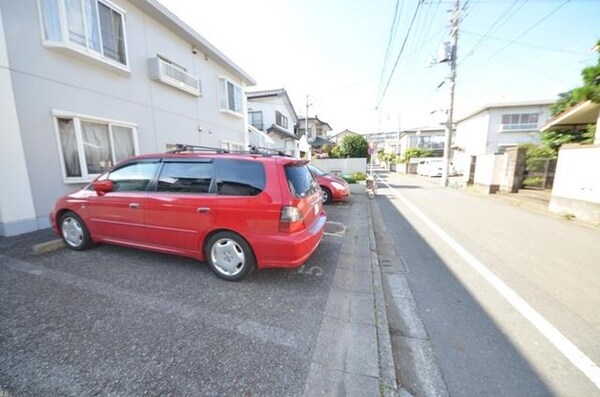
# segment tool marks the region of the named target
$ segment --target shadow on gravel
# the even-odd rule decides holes
[[[380,241],[390,239],[396,254],[402,261],[404,268],[396,270],[396,275],[406,279],[416,303],[416,312],[425,327],[425,340],[415,340],[433,348],[433,356],[438,365],[450,396],[546,396],[554,394],[510,338],[494,320],[489,313],[466,288],[444,261],[385,195],[378,195],[374,203],[380,211],[379,223],[383,222],[384,226],[378,225],[374,215],[376,238],[379,246]],[[415,351],[414,347],[425,345],[408,343],[411,336],[405,333],[406,325],[392,308],[388,314],[390,321],[390,329],[399,379],[403,380],[404,386],[410,391],[418,395],[445,395],[444,391],[436,390],[423,391],[419,385],[410,385],[410,380],[419,379],[423,374],[410,374],[412,363],[406,363],[407,356],[418,355],[423,351]],[[383,272],[394,274],[394,269],[385,269],[382,261]]]

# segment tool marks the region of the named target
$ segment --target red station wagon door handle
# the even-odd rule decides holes
[[[130,203],[129,206],[129,208],[134,209],[138,209],[140,207],[139,203]]]
[[[197,212],[200,213],[206,213],[210,212],[210,208],[206,207],[201,207],[197,209]]]

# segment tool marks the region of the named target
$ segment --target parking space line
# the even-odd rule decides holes
[[[326,230],[327,230],[327,226],[332,226],[329,228],[334,230],[336,231],[326,231],[325,230],[324,235],[328,236],[343,237],[345,236],[347,228],[342,222],[331,221],[327,221],[326,224]]]
[[[422,212],[413,204],[376,173],[376,178],[388,188],[392,190],[397,198],[432,231],[456,253],[474,270],[482,277],[517,311],[528,321],[559,351],[594,384],[600,390],[600,368],[574,344],[503,281],[493,273],[481,262]]]

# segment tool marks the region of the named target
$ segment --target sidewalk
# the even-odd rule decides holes
[[[540,213],[556,218],[561,218],[593,229],[600,230],[600,225],[582,221],[572,217],[567,214],[557,214],[550,211],[548,207],[551,199],[551,192],[546,190],[520,189],[518,193],[499,192],[492,194],[486,194],[478,192],[469,186],[465,186],[460,177],[451,177],[449,183],[448,187],[466,192],[470,194],[488,198],[494,200],[501,200],[513,206]],[[388,171],[384,171],[383,173],[395,174],[415,179],[422,182],[436,184],[440,184],[440,178],[431,178],[412,174],[396,173]]]
[[[397,396],[399,392],[396,378],[379,265],[371,215],[371,206],[365,194],[355,192],[352,197],[352,206],[348,218],[347,228],[329,296],[326,304],[325,313],[315,347],[304,394],[308,396]]]

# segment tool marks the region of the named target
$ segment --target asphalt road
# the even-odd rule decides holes
[[[439,180],[383,174],[382,179],[390,185],[380,184],[375,202],[380,214],[381,223],[375,233],[390,235],[389,257],[397,256],[402,266],[390,271],[385,278],[393,284],[405,280],[414,301],[415,323],[424,328],[420,337],[418,325],[415,338],[424,347],[421,352],[437,365],[440,384],[432,388],[427,395],[480,396],[599,396],[600,390],[597,365],[600,359],[600,232],[562,219],[512,206],[507,203],[439,186]],[[411,331],[401,332],[407,326],[406,313],[401,313],[396,320],[391,313],[392,337],[396,346],[408,355],[415,354],[405,342]],[[410,362],[398,373],[410,391],[419,391],[419,384],[410,384]],[[570,351],[571,345],[589,361]],[[557,330],[567,342],[548,330]],[[391,285],[391,289],[402,290],[402,285]]]
[[[317,251],[302,268],[294,270],[259,270],[240,283],[227,282],[215,277],[206,264],[184,258],[104,245],[82,252],[64,249],[40,256],[31,255],[31,244],[51,238],[47,231],[10,239],[0,239],[0,395],[17,396],[159,395],[196,396],[201,395],[228,396],[263,395],[282,396],[302,394],[309,370],[313,349],[318,335],[342,242],[339,227],[332,227],[332,234],[324,237]],[[353,203],[327,206],[328,220],[343,223]]]

